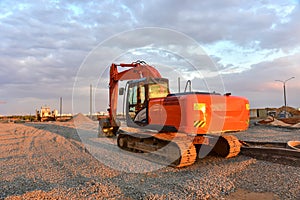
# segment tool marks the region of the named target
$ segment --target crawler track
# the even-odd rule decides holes
[[[287,143],[275,142],[260,142],[244,141],[240,141],[243,145],[241,149],[241,154],[259,159],[288,165],[300,167],[300,151],[291,149],[288,148]]]
[[[196,161],[197,155],[197,151],[195,145],[195,136],[185,134],[185,133],[174,132],[162,133],[146,132],[145,130],[142,134],[137,128],[136,132],[121,131],[118,135],[117,141],[118,147],[124,150],[129,151],[140,153],[144,153],[145,159],[149,159],[153,162],[178,168],[187,166],[191,165]],[[241,145],[239,141],[235,136],[231,135],[222,135],[224,136],[213,138],[215,137],[210,137],[211,141],[218,140],[214,147],[213,151],[219,155],[225,158],[230,158],[238,155],[240,151]],[[209,143],[205,144],[205,136],[203,136],[203,141],[205,145],[210,145]]]
[[[220,137],[214,148],[214,151],[221,156],[225,158],[229,158],[237,156],[240,152],[241,144],[237,138],[235,136],[231,135],[222,135],[224,136],[220,136]]]
[[[135,152],[143,153],[147,153],[147,159],[151,159],[151,161],[161,164],[176,167],[183,167],[188,166],[193,164],[196,160],[197,155],[195,146],[192,144],[192,140],[186,137],[184,138],[177,134],[156,134],[150,133],[136,134],[120,133],[117,140],[118,146],[122,149]]]

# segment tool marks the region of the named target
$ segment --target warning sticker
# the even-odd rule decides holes
[[[206,111],[206,104],[204,103],[194,103],[194,110],[201,110],[204,114]]]
[[[194,127],[200,128],[198,127],[204,127],[206,124],[206,122],[204,121],[197,120],[199,121],[194,121]]]
[[[248,104],[246,104],[246,110],[250,110],[250,105]]]

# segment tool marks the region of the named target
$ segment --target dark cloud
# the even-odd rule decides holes
[[[73,0],[61,1],[16,1],[0,1],[0,55],[0,96],[6,103],[5,113],[13,112],[14,103],[27,103],[29,106],[22,106],[19,110],[30,112],[35,104],[30,102],[34,101],[40,103],[44,102],[56,104],[58,97],[65,96],[67,102],[71,102],[71,98],[74,81],[79,80],[88,87],[90,82],[96,82],[102,75],[107,79],[107,68],[112,61],[108,59],[113,55],[120,53],[113,61],[131,62],[137,59],[142,59],[161,67],[162,74],[166,76],[171,69],[176,69],[174,76],[191,74],[194,80],[202,76],[194,72],[194,67],[187,60],[191,60],[202,69],[201,75],[209,78],[222,71],[233,72],[239,71],[240,73],[233,73],[223,74],[225,86],[238,93],[242,93],[264,102],[259,95],[251,96],[250,92],[255,92],[272,88],[272,84],[268,84],[263,80],[288,77],[290,71],[293,75],[299,73],[294,64],[298,61],[295,56],[277,59],[272,62],[259,59],[246,68],[234,62],[223,63],[226,58],[221,54],[207,56],[192,48],[197,47],[187,43],[182,45],[180,38],[182,34],[172,35],[160,30],[150,32],[146,29],[124,37],[120,32],[146,27],[158,27],[169,28],[181,32],[194,39],[196,43],[206,46],[216,44],[220,41],[229,41],[237,46],[245,57],[250,54],[263,53],[266,49],[271,55],[282,51],[290,53],[296,51],[300,44],[299,3],[291,1],[258,1],[254,2],[233,0],[223,1],[173,1],[169,0],[160,2],[152,0],[142,2],[126,1],[77,1]],[[115,38],[114,42],[109,44],[100,52],[94,52],[97,45],[111,37]],[[80,66],[88,63],[90,71],[81,73]],[[238,50],[229,47],[225,50],[234,53]],[[81,93],[84,98],[89,96],[82,88]],[[136,49],[129,52],[122,52],[130,47]],[[152,47],[147,50],[141,50],[146,47]],[[85,60],[89,55],[93,59]],[[216,67],[212,67],[212,62],[216,63]],[[265,72],[269,75],[260,75]],[[249,70],[242,72],[244,68]],[[155,40],[160,37],[160,41]],[[245,84],[236,84],[240,82]]]

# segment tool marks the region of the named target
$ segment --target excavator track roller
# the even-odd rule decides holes
[[[225,158],[229,158],[234,157],[238,155],[240,151],[240,149],[242,145],[238,139],[238,138],[232,135],[222,135],[224,136],[220,136],[218,140],[213,149],[217,154]]]
[[[192,164],[196,161],[197,154],[195,146],[191,142],[190,140],[182,138],[178,139],[173,139],[169,137],[164,138],[163,136],[157,136],[149,134],[146,138],[144,132],[142,138],[137,134],[128,134],[124,132],[118,134],[117,143],[119,147],[124,150],[133,152],[142,153],[146,153],[151,155],[151,161],[161,164],[179,168],[182,167],[188,166]],[[163,135],[162,133],[157,135]]]

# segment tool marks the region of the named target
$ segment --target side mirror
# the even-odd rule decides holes
[[[124,90],[126,90],[122,87],[123,88],[119,88],[119,95],[124,95]]]

